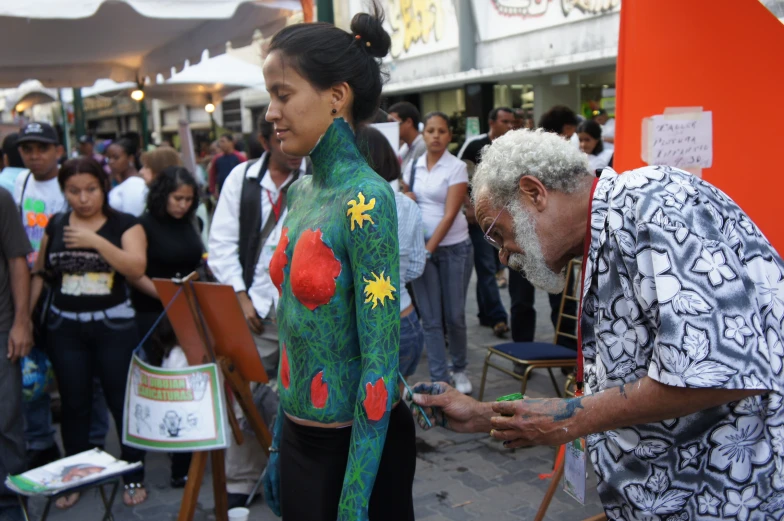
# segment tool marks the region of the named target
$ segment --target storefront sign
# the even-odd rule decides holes
[[[124,444],[147,450],[170,451],[209,450],[225,448],[227,444],[226,411],[218,370],[215,364],[192,366],[182,369],[163,369],[146,364],[134,355],[129,372],[126,395],[123,440]]]
[[[620,7],[621,0],[471,0],[481,41],[493,40],[509,36],[582,20],[618,11]]]
[[[390,55],[394,59],[402,59],[434,53],[458,47],[458,23],[453,0],[381,0],[380,3],[384,10],[386,18],[384,24],[391,37],[392,43]],[[363,0],[348,0],[352,16],[367,9],[366,4]]]

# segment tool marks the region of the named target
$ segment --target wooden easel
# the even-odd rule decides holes
[[[198,274],[194,272],[180,280],[154,279],[161,302],[168,303],[175,297],[177,291],[181,286],[183,302],[173,303],[167,313],[190,364],[215,363],[220,367],[226,383],[228,419],[236,444],[242,444],[244,440],[239,424],[230,406],[232,396],[237,401],[267,457],[272,441],[271,434],[254,404],[250,388],[250,379],[266,384],[267,378],[233,289],[229,286],[205,283],[194,283],[198,278]],[[225,449],[209,451],[194,451],[177,521],[192,521],[209,456],[212,465],[216,521],[228,521],[228,505],[225,468]]]

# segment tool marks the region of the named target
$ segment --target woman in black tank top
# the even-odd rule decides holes
[[[127,280],[134,280],[144,275],[146,263],[146,236],[136,217],[110,209],[107,198],[108,182],[100,164],[90,158],[68,160],[59,172],[59,184],[72,210],[54,215],[48,223],[34,271],[32,302],[40,296],[45,272],[52,286],[53,298],[47,319],[46,345],[58,382],[62,403],[62,436],[66,455],[73,455],[90,449],[89,430],[94,376],[98,376],[118,432],[122,432],[125,385],[132,354],[139,341]],[[144,470],[125,475],[126,485],[124,500],[127,505],[139,504],[147,498],[143,484]],[[121,458],[130,462],[143,461],[144,451],[121,445]],[[80,498],[76,493],[58,499],[56,506],[67,509]]]

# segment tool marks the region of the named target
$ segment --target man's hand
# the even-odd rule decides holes
[[[418,383],[413,388],[413,402],[421,406],[430,420],[432,426],[441,426],[456,432],[470,433],[475,432],[486,432],[490,430],[489,418],[493,414],[488,404],[479,402],[461,393],[446,383],[439,382],[437,383]],[[417,408],[413,408],[417,423],[424,429],[429,429],[422,415]],[[406,399],[410,401],[412,397],[406,393]]]
[[[245,318],[251,331],[256,335],[260,335],[263,333],[264,329],[262,322],[257,313],[249,296],[245,291],[237,292],[237,296]]]
[[[577,438],[581,435],[575,426],[574,417],[578,409],[583,409],[582,397],[567,399],[526,399],[509,402],[497,402],[492,405],[493,411],[499,415],[492,417],[491,422],[493,429],[490,433],[492,437],[504,441],[505,448],[514,448],[538,445],[546,445],[557,446],[567,443]]]
[[[33,345],[33,334],[32,321],[28,318],[25,320],[19,320],[15,321],[9,333],[8,348],[7,358],[13,362],[15,362],[29,354]]]
[[[93,231],[82,228],[78,228],[70,226],[64,226],[64,243],[67,248],[95,249],[95,243],[99,236]]]

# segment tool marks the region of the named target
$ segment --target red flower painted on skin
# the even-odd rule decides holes
[[[279,242],[271,260],[269,267],[270,277],[273,283],[278,290],[280,295],[282,295],[282,288],[284,276],[284,268],[288,263],[288,258],[286,255],[285,251],[289,244],[288,232],[288,228],[283,228]]]
[[[328,384],[324,380],[324,372],[320,370],[313,378],[311,382],[311,401],[314,408],[319,409],[323,409],[326,405],[329,392]]]
[[[288,389],[290,385],[290,371],[286,345],[283,343],[282,347],[280,377],[282,386],[286,389]]]
[[[335,294],[336,288],[336,278],[340,275],[341,265],[330,248],[323,242],[321,230],[304,230],[298,240],[293,252],[290,273],[290,280],[292,292],[299,302],[312,311],[321,305],[327,304]]]
[[[388,397],[388,393],[383,378],[379,378],[375,384],[366,383],[366,397],[363,403],[368,418],[373,421],[379,421],[386,413]]]

